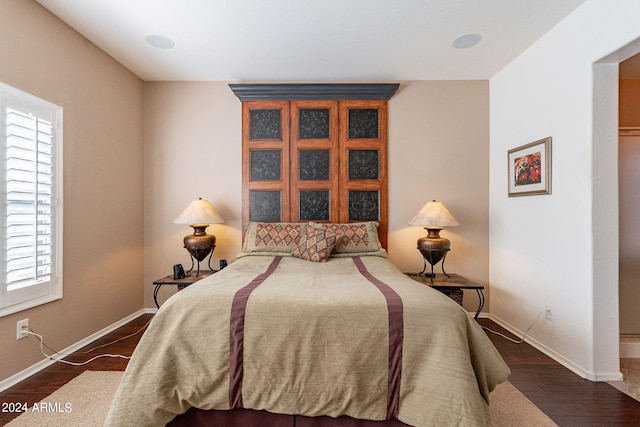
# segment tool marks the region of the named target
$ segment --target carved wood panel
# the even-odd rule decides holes
[[[257,101],[255,102],[243,102],[243,149],[242,175],[243,179],[243,221],[263,221],[286,222],[290,221],[290,211],[289,207],[290,175],[289,147],[290,107],[288,101]]]
[[[353,222],[374,220],[380,222],[379,231],[381,241],[386,248],[387,219],[387,101],[340,101],[340,138],[339,142],[340,158],[340,207],[339,216],[340,222]]]
[[[291,101],[291,134],[290,138],[291,178],[291,217],[293,222],[304,221],[338,222],[339,185],[338,154],[338,101]]]

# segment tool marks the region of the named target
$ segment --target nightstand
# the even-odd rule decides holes
[[[197,277],[195,273],[189,274],[185,277],[180,279],[174,279],[172,274],[152,282],[155,286],[154,293],[154,301],[158,309],[160,307],[157,300],[157,295],[161,286],[170,285],[177,285],[179,291],[192,284],[196,282],[217,272],[217,270],[212,271],[201,271]]]
[[[463,289],[471,289],[476,291],[479,299],[479,304],[474,317],[476,320],[484,305],[484,293],[483,295],[484,286],[456,274],[449,274],[449,277],[443,274],[436,274],[432,281],[430,277],[412,273],[405,273],[406,276],[411,278],[416,281],[433,288],[447,295],[461,305],[463,301]]]

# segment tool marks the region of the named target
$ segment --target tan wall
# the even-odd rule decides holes
[[[619,127],[640,127],[640,80],[619,80]]]
[[[145,307],[154,307],[152,282],[156,279],[172,273],[172,265],[180,263],[186,268],[190,266],[188,253],[183,247],[182,238],[194,231],[188,226],[172,222],[192,200],[202,197],[209,200],[224,218],[226,223],[211,225],[206,230],[217,238],[212,264],[216,269],[222,257],[232,261],[241,248],[241,104],[231,91],[226,83],[146,82],[144,86],[145,180],[145,216],[144,220],[145,240]],[[158,298],[161,303],[175,291],[174,287],[162,287]]]
[[[400,90],[389,102],[389,256],[403,271],[416,272],[422,270],[422,257],[416,249],[416,240],[426,232],[420,227],[409,226],[408,222],[428,200],[437,199],[444,203],[463,225],[442,232],[453,244],[446,262],[447,271],[459,273],[486,285],[488,281],[488,176],[489,117],[488,81],[435,81],[430,82],[401,82]],[[208,198],[225,219],[225,224],[209,226],[209,233],[218,237],[213,265],[217,267],[220,257],[233,261],[241,245],[241,103],[224,82],[146,82],[145,90],[145,307],[153,307],[152,280],[170,274],[173,263],[189,264],[188,254],[182,246],[182,238],[192,229],[171,222],[189,202],[198,197]],[[464,306],[475,311],[477,296],[467,292]],[[159,299],[165,300],[173,291],[162,289]]]
[[[143,308],[143,181],[142,106],[143,88],[141,80],[32,0],[3,0],[0,24],[0,81],[62,106],[64,111],[64,295],[61,300],[0,318],[0,340],[1,346],[0,381],[44,359],[34,338],[15,340],[16,321],[29,317],[31,328],[45,337],[45,342],[53,348],[63,349]]]
[[[416,248],[416,240],[426,234],[424,228],[407,225],[411,219],[425,203],[433,199],[442,201],[462,225],[444,230],[440,234],[451,241],[451,252],[446,256],[446,272],[460,274],[488,287],[489,264],[489,83],[485,81],[422,81],[402,83],[399,91],[389,102],[389,253],[391,260],[404,271],[421,271],[423,264],[422,257]],[[473,291],[464,291],[465,308],[475,311],[478,299]],[[489,312],[489,297],[483,310]]]

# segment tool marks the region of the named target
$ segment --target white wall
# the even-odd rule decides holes
[[[530,333],[533,342],[580,375],[592,379],[619,378],[617,304],[618,274],[617,231],[617,64],[593,64],[640,37],[640,2],[631,0],[621,1],[588,0],[572,14],[490,80],[491,117],[490,180],[490,279],[492,291],[492,313],[497,320],[516,330],[525,330],[547,303],[554,307],[554,321],[541,319]],[[552,195],[507,198],[507,150],[547,136],[553,136]]]

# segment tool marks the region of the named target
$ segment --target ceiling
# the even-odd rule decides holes
[[[490,78],[580,5],[585,0],[325,0],[315,1],[293,0],[35,0],[145,81],[322,81],[480,79]],[[456,49],[451,45],[455,38],[467,34],[480,34],[480,44],[466,49]],[[171,50],[154,47],[145,40],[149,36],[161,36],[169,39],[176,45]]]

